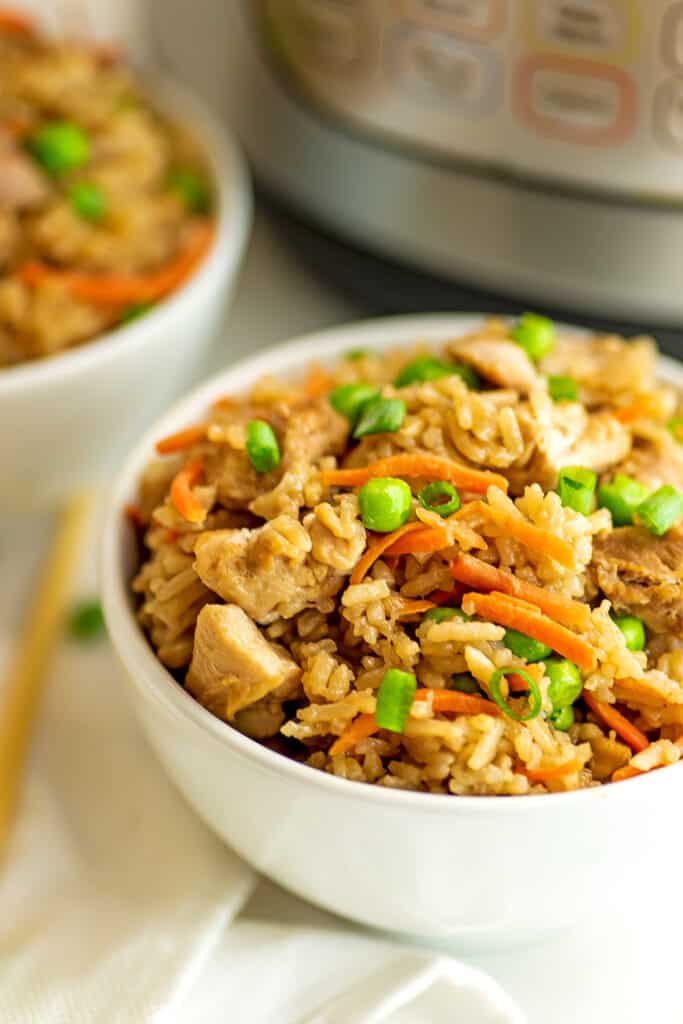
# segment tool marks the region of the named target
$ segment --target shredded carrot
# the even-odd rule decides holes
[[[485,494],[489,486],[495,485],[506,492],[508,484],[506,479],[498,474],[478,470],[463,466],[451,460],[424,453],[402,453],[379,460],[361,468],[322,471],[321,481],[326,485],[348,486],[352,487],[361,486],[375,477],[393,476],[415,478],[443,479],[469,492]]]
[[[33,35],[35,31],[34,21],[25,12],[11,8],[3,8],[0,8],[0,31],[20,35]]]
[[[513,599],[500,592],[493,591],[489,594],[469,593],[463,597],[463,607],[470,606],[482,617],[510,629],[515,629],[549,646],[553,650],[575,662],[579,667],[587,671],[592,671],[597,663],[593,647],[580,637],[533,607],[526,607],[523,602]]]
[[[93,273],[57,269],[39,261],[29,261],[18,270],[19,277],[31,288],[50,280],[61,281],[66,285],[74,298],[97,305],[111,306],[124,305],[134,302],[153,302],[167,295],[178,287],[192,274],[207,252],[214,234],[214,229],[211,221],[197,221],[185,245],[172,262],[160,270],[144,274]]]
[[[438,589],[429,594],[429,600],[436,605],[442,605],[452,601],[458,602],[464,590],[456,585],[449,591]]]
[[[331,746],[328,753],[332,757],[345,753],[354,748],[357,743],[379,731],[379,727],[376,722],[373,714],[359,714]]]
[[[183,429],[173,434],[167,436],[159,440],[156,444],[156,451],[160,454],[169,454],[181,451],[204,439],[207,433],[208,425],[204,423],[194,425]]]
[[[590,709],[607,727],[611,729],[633,749],[637,752],[644,750],[649,744],[647,736],[623,715],[612,705],[598,699],[584,688],[582,695],[584,700]]]
[[[305,393],[308,398],[316,398],[329,392],[332,385],[332,379],[330,375],[317,364],[313,364],[309,368],[303,387]]]
[[[435,607],[434,601],[426,599],[417,599],[413,600],[404,598],[402,601],[401,608],[398,617],[401,620],[420,614],[424,613]]]
[[[232,409],[236,404],[236,399],[232,396],[221,396],[212,403],[212,408],[225,409]]]
[[[140,530],[144,528],[146,524],[141,510],[137,505],[131,504],[125,505],[125,515],[128,520],[136,529]]]
[[[530,769],[525,766],[516,768],[516,773],[525,775],[530,781],[543,783],[569,774],[573,774],[577,772],[581,769],[581,763],[575,758],[563,763],[547,766],[542,765],[535,769]]]
[[[529,687],[528,683],[521,675],[511,674],[505,677],[511,692],[518,692],[527,691]],[[539,683],[543,675],[543,671],[540,665],[536,664],[528,664],[524,666],[524,671]]]
[[[375,561],[401,537],[407,533],[423,529],[423,524],[419,522],[412,522],[404,525],[391,533],[381,535],[374,543],[370,544],[354,568],[350,578],[351,586],[361,582]]]
[[[502,713],[497,705],[491,701],[479,696],[454,690],[439,688],[423,688],[416,691],[414,699],[420,701],[431,700],[434,712],[450,712],[462,714],[487,714],[497,716]]]
[[[638,397],[629,405],[616,409],[613,414],[622,424],[630,424],[638,420],[655,414],[657,410],[655,401],[651,395],[642,395]]]
[[[611,774],[611,782],[625,781],[624,780],[636,777],[644,773],[642,770],[628,764],[616,770]]]
[[[495,590],[527,601],[540,609],[552,618],[568,627],[578,629],[586,629],[590,623],[590,610],[587,605],[521,580],[510,572],[492,566],[470,555],[463,554],[449,566],[451,575],[460,582],[484,591]]]
[[[473,507],[478,506],[481,502],[475,501],[466,503],[457,512],[443,520],[443,526],[430,526],[423,524],[423,530],[408,537],[402,538],[387,552],[392,556],[401,556],[409,554],[437,552],[454,544],[449,538],[446,524],[459,519]]]
[[[201,460],[195,459],[187,462],[174,478],[171,485],[170,494],[171,502],[182,517],[192,523],[202,523],[206,516],[206,511],[194,495],[191,488],[197,483],[203,472],[203,466]]]
[[[503,531],[505,535],[510,536],[528,548],[552,558],[566,568],[574,568],[575,564],[574,553],[572,546],[561,538],[549,531],[536,526],[519,516],[483,502],[478,502],[478,510]]]

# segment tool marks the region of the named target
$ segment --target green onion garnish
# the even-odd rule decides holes
[[[623,474],[617,474],[611,482],[602,484],[598,490],[597,499],[599,507],[606,508],[610,511],[614,527],[631,525],[636,508],[642,503],[647,496],[647,489],[638,481]]]
[[[489,680],[489,688],[491,697],[504,714],[515,721],[524,722],[535,718],[540,714],[542,706],[542,696],[537,681],[528,673],[521,668],[512,667],[496,669]],[[515,675],[520,677],[528,684],[528,700],[529,706],[526,713],[520,714],[510,706],[501,691],[501,681],[503,677],[508,675]]]
[[[68,628],[73,638],[81,642],[90,642],[103,632],[104,620],[101,605],[97,600],[85,600],[75,606],[69,618]]]
[[[47,173],[54,177],[59,177],[85,164],[90,157],[90,143],[87,135],[78,124],[68,121],[54,121],[46,124],[30,137],[27,143],[28,150]]]
[[[572,378],[560,375],[548,375],[548,389],[550,396],[553,401],[576,401],[578,398],[578,389],[576,381]]]
[[[369,529],[377,532],[388,533],[395,530],[406,522],[412,509],[412,493],[408,484],[402,479],[386,477],[388,478],[375,478],[367,482],[359,491],[359,505],[363,524]]]
[[[573,707],[571,705],[567,705],[551,712],[548,717],[550,722],[555,729],[562,731],[568,731],[574,723],[575,719]]]
[[[72,185],[68,192],[69,201],[73,209],[82,219],[92,223],[97,223],[103,218],[107,211],[107,197],[101,188],[94,183],[84,182],[79,182]]]
[[[583,686],[582,676],[577,666],[569,660],[557,657],[546,659],[545,666],[545,674],[549,681],[548,686],[548,696],[554,710],[571,705],[580,696]]]
[[[422,356],[415,359],[402,368],[395,380],[395,386],[399,388],[405,387],[415,383],[420,383],[455,375],[459,375],[469,389],[475,390],[480,387],[480,379],[472,368],[463,364],[447,363],[432,356]]]
[[[596,473],[592,470],[578,466],[569,466],[562,469],[559,474],[558,485],[558,492],[562,505],[584,515],[589,515],[593,509],[594,501],[594,494],[597,481]]]
[[[538,362],[553,349],[555,342],[555,327],[553,321],[546,317],[532,313],[524,313],[510,332],[510,338],[523,348],[532,361]]]
[[[260,473],[267,473],[274,469],[280,463],[280,452],[277,439],[270,424],[262,420],[257,419],[249,421],[247,428],[247,440],[246,449],[249,460],[254,469]]]
[[[656,536],[663,536],[683,515],[683,494],[670,485],[663,485],[638,505],[636,515],[640,523]]]
[[[401,426],[406,414],[406,405],[402,399],[392,398],[379,398],[364,404],[352,435],[356,440],[372,434],[396,432]]]
[[[329,400],[335,410],[348,419],[351,423],[355,423],[361,411],[368,403],[379,397],[379,391],[375,386],[364,382],[357,382],[339,386],[330,393]]]
[[[645,648],[646,638],[645,629],[642,620],[632,615],[616,615],[612,614],[612,619],[624,636],[627,649],[634,651],[641,651]]]
[[[418,492],[418,500],[425,509],[436,513],[443,518],[450,516],[460,508],[460,499],[456,490],[448,481],[439,480],[428,484]]]
[[[449,607],[435,607],[425,613],[422,621],[432,621],[438,623],[445,621],[453,617],[457,617],[464,621],[471,621],[472,616],[466,614],[461,608]]]
[[[412,705],[417,686],[417,681],[415,675],[392,667],[385,672],[378,689],[375,714],[375,720],[378,726],[398,733],[402,733]]]
[[[204,176],[190,169],[176,168],[169,173],[166,186],[179,197],[188,212],[195,214],[205,214],[209,212],[211,205],[211,196],[208,184]]]
[[[457,673],[452,675],[446,686],[447,689],[453,690],[465,693],[477,694],[481,692],[479,685],[472,675],[468,673]]]
[[[531,663],[543,660],[552,654],[552,649],[546,645],[514,629],[506,629],[503,642],[507,648],[516,656],[522,658],[526,661]]]

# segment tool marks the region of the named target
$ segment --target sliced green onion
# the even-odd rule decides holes
[[[69,201],[73,209],[82,219],[92,223],[97,223],[103,218],[107,211],[107,198],[103,190],[97,184],[86,182],[73,183],[68,192]]]
[[[436,513],[444,518],[458,511],[461,505],[459,496],[453,485],[446,481],[440,480],[428,484],[418,492],[418,500],[425,509]]]
[[[574,663],[567,659],[554,657],[545,660],[545,674],[548,679],[548,696],[554,710],[573,704],[582,692],[583,682],[580,671]]]
[[[402,733],[412,705],[417,686],[417,681],[415,675],[392,667],[385,672],[377,692],[375,719],[378,726],[398,733]]]
[[[90,156],[90,143],[87,135],[78,124],[68,121],[54,121],[46,124],[30,137],[27,144],[29,151],[37,162],[53,177],[59,177],[85,164]]]
[[[195,214],[205,214],[209,212],[211,205],[211,196],[208,184],[204,176],[193,170],[181,168],[175,168],[169,174],[167,181],[168,189],[178,195],[188,212]]]
[[[73,638],[81,642],[90,642],[102,633],[104,626],[104,619],[100,603],[96,600],[87,600],[79,603],[75,606],[69,618],[68,629]]]
[[[375,478],[367,482],[359,491],[359,503],[362,521],[366,528],[377,532],[386,533],[392,532],[406,522],[412,509],[412,493],[408,484],[402,479],[386,477],[388,478]]]
[[[617,474],[611,482],[602,484],[598,490],[597,500],[599,507],[606,508],[610,511],[614,527],[631,525],[636,508],[647,498],[647,489],[638,481],[623,474]]]
[[[548,375],[548,389],[550,396],[553,401],[576,401],[578,398],[578,389],[576,381],[571,377],[559,375]]]
[[[125,307],[120,315],[119,324],[124,325],[132,322],[147,314],[152,309],[154,304],[150,302],[141,302],[139,303],[133,303]]]
[[[557,490],[563,507],[568,507],[581,514],[588,515],[592,512],[594,504],[594,496],[597,480],[596,474],[593,470],[578,466],[567,466],[560,471]]]
[[[356,361],[369,356],[372,354],[370,350],[362,348],[356,348],[347,351],[344,356],[347,360]]]
[[[662,536],[683,517],[683,494],[670,485],[663,485],[638,505],[636,512],[637,520],[654,535]]]
[[[624,636],[627,649],[634,651],[642,651],[645,647],[646,639],[645,628],[641,619],[631,615],[612,615],[613,620]]]
[[[461,608],[449,607],[435,607],[425,613],[422,621],[432,621],[438,623],[445,621],[453,617],[457,617],[465,621],[471,621],[472,616],[466,614]]]
[[[364,406],[379,397],[379,391],[375,386],[364,382],[357,382],[339,386],[330,393],[329,398],[330,403],[336,411],[348,419],[351,423],[355,423]]]
[[[357,439],[373,434],[395,432],[402,426],[406,413],[406,404],[402,399],[392,398],[379,398],[365,404],[361,411],[352,436]]]
[[[452,675],[447,684],[447,689],[454,690],[466,693],[476,694],[481,692],[479,685],[472,675],[468,673],[457,673]]]
[[[504,644],[514,655],[523,659],[531,663],[543,660],[552,654],[552,649],[546,645],[514,629],[506,629],[504,637]]]
[[[555,342],[555,326],[552,320],[544,316],[527,312],[522,315],[510,333],[510,337],[523,348],[532,361],[538,362],[553,349]]]
[[[247,428],[247,438],[246,451],[252,466],[258,473],[267,473],[274,469],[280,462],[280,452],[278,442],[272,427],[265,421],[257,419],[249,421]]]
[[[394,382],[396,387],[401,388],[414,384],[438,379],[449,376],[458,375],[470,389],[475,390],[480,387],[480,379],[472,368],[463,364],[447,363],[432,356],[422,356],[415,359],[402,368]]]
[[[489,688],[492,699],[506,716],[518,722],[525,722],[535,718],[540,714],[542,706],[542,695],[537,681],[528,673],[521,668],[498,668],[492,675],[489,682]],[[528,697],[529,706],[526,713],[520,714],[512,707],[508,703],[501,691],[501,681],[503,677],[508,675],[516,675],[520,677],[527,683],[529,692]]]
[[[671,418],[667,423],[667,427],[676,441],[683,444],[683,416],[678,415]]]
[[[574,723],[575,719],[574,711],[572,705],[566,705],[556,710],[553,710],[548,717],[550,722],[554,728],[560,731],[568,731]]]

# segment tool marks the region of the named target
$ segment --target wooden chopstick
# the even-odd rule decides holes
[[[63,624],[64,610],[79,557],[84,529],[92,503],[92,495],[84,493],[70,498],[63,511],[38,586],[24,621],[15,655],[12,660],[4,686],[0,686],[0,857],[6,846],[17,805],[27,752],[45,679],[47,663]]]

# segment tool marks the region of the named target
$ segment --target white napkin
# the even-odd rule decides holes
[[[336,919],[302,908],[291,923],[268,919],[269,907],[283,902],[276,887],[262,887],[251,918],[236,918],[257,881],[254,872],[202,825],[171,786],[139,732],[124,696],[120,671],[107,640],[85,647],[65,638],[53,660],[18,819],[5,863],[0,866],[0,1021],[15,1024],[129,1024],[230,1021],[239,1024],[367,1024],[389,1019],[399,1024],[458,1020],[470,1024],[520,1024],[523,1018],[491,977],[451,959],[388,943],[340,922],[338,931],[329,927]],[[50,537],[46,524],[33,521],[0,533],[0,570],[7,585],[0,592],[0,679],[41,553],[36,540]],[[77,589],[84,596],[94,591],[93,539],[85,538],[86,554]]]

